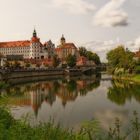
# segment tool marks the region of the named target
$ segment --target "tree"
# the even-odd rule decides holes
[[[84,47],[79,47],[79,50],[80,56],[84,56],[87,57],[87,49]]]
[[[76,64],[76,56],[74,55],[69,54],[66,59],[67,65],[70,67],[74,67]]]
[[[129,70],[131,71],[134,67],[135,66],[135,62],[133,58],[134,56],[134,54],[128,50],[126,50],[125,51],[124,46],[118,46],[118,47],[112,50],[107,53],[107,58],[109,65],[113,70],[113,71],[117,68],[122,68],[125,70],[123,71]]]
[[[94,61],[96,65],[100,64],[101,63],[100,60],[99,56],[97,54],[90,51],[87,51],[87,56],[88,60],[90,60]]]
[[[57,55],[54,55],[53,58],[53,67],[57,67],[60,63],[59,59]]]
[[[79,50],[80,56],[83,56],[88,58],[88,60],[94,61],[96,65],[100,64],[101,63],[100,60],[99,56],[95,53],[94,53],[91,51],[86,51],[88,50],[84,47],[80,47]]]

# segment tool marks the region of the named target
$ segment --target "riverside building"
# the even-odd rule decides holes
[[[55,52],[54,53],[55,45],[50,41],[49,41],[44,44],[43,45],[40,41],[40,37],[39,39],[37,36],[36,30],[34,30],[32,38],[30,40],[16,41],[4,42],[0,42],[0,52],[3,56],[16,55],[18,56],[19,55],[21,56],[22,55],[24,59],[45,59],[53,57],[53,56]]]
[[[79,56],[79,52],[77,48],[74,43],[67,43],[66,40],[62,34],[62,36],[60,40],[60,45],[58,45],[58,46],[55,50],[58,57],[59,58],[64,61],[65,61],[67,57],[69,54],[77,56],[75,57],[78,58]]]

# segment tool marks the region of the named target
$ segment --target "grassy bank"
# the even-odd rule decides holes
[[[90,121],[83,124],[81,128],[78,132],[74,132],[69,130],[65,130],[61,127],[58,124],[57,126],[52,123],[54,122],[50,122],[45,124],[41,124],[35,127],[31,127],[26,121],[27,120],[15,120],[7,109],[3,109],[3,107],[0,107],[0,140],[128,140],[128,138],[129,136],[130,140],[139,140],[140,138],[140,125],[136,112],[134,114],[135,117],[134,118],[131,122],[132,122],[130,128],[128,128],[129,132],[129,134],[127,130],[126,133],[122,134],[121,129],[120,121],[117,119],[116,118],[115,124],[113,128],[110,128],[108,132],[104,132],[101,130],[97,121]]]

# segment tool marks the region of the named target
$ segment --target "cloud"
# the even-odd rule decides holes
[[[91,12],[95,10],[96,9],[94,5],[90,3],[85,1],[86,0],[52,0],[52,3],[51,4],[56,8],[62,8],[67,10],[71,13],[76,14],[88,14],[86,13]]]
[[[112,49],[116,48],[117,46],[122,44],[131,51],[134,52],[138,51],[140,48],[140,37],[137,37],[137,38],[130,41],[122,42],[117,38],[116,40],[111,40],[103,41],[97,40],[99,41],[92,41],[81,45],[79,46],[83,46],[87,48],[87,50],[93,51],[93,52],[97,53],[100,57],[102,62],[106,62],[107,60],[106,61],[106,56],[107,52],[108,52]]]
[[[112,40],[104,41],[97,40],[99,41],[92,41],[81,45],[81,46],[85,46],[87,49],[88,50],[95,52],[100,56],[102,62],[103,60],[103,62],[106,61],[106,56],[107,52],[114,48],[118,45],[120,44],[116,38],[116,41]]]
[[[130,50],[134,52],[139,50],[140,48],[140,37],[137,37],[134,41],[130,41],[126,42],[126,47],[130,49]]]
[[[109,124],[113,124],[115,120],[114,119],[115,117],[120,118],[118,119],[126,125],[127,125],[128,121],[128,112],[129,114],[128,110],[122,110],[124,111],[119,110],[115,110],[117,109],[113,110],[108,109],[106,110],[96,111],[94,115],[96,119],[98,119],[100,121],[102,128],[103,128],[108,131],[109,127]]]
[[[127,13],[122,10],[121,7],[124,3],[127,0],[112,0],[109,2],[98,11],[97,12],[94,17],[93,20],[93,24],[96,25],[107,27],[111,27],[112,25],[112,27],[119,26],[126,26],[128,23],[128,17]]]

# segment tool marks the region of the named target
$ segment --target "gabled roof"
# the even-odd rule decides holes
[[[77,49],[75,45],[73,44],[75,43],[65,43],[63,47],[66,48],[72,48]]]
[[[63,49],[77,49],[75,45],[73,44],[75,43],[65,43],[62,47],[61,45],[55,49],[57,50],[55,51],[59,51]]]
[[[46,47],[48,47],[50,45],[54,45],[50,39],[49,41],[45,42],[43,46]]]
[[[0,42],[0,48],[5,48],[18,47],[26,47],[30,46],[30,41],[28,40],[24,40],[26,41],[16,41],[4,42]]]

